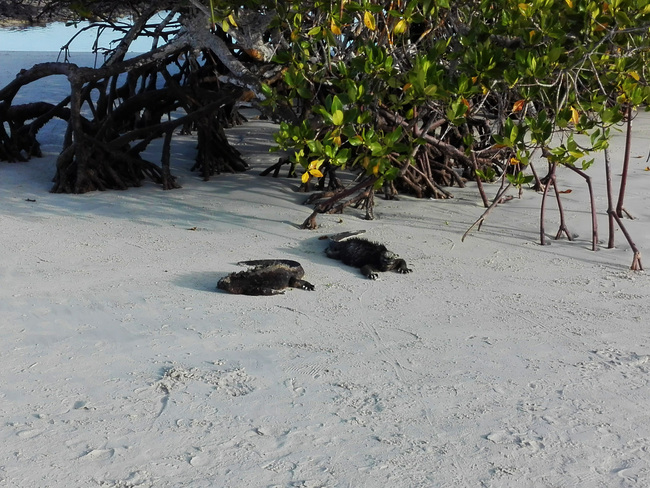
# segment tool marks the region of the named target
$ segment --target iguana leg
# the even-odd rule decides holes
[[[280,294],[284,293],[283,291],[265,287],[251,287],[253,288],[248,288],[243,291],[243,294],[254,296],[268,296]]]
[[[404,274],[412,272],[412,269],[409,269],[405,260],[401,259],[400,259],[396,262],[396,266],[394,269],[398,272]]]
[[[362,274],[368,278],[372,280],[376,280],[378,277],[378,275],[373,268],[369,265],[365,265],[360,269]]]
[[[294,279],[290,282],[289,286],[294,288],[298,288],[310,291],[314,291],[315,290],[315,286],[308,282],[304,280],[300,279]]]

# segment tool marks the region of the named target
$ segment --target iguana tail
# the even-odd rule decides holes
[[[329,236],[329,239],[333,241],[338,242],[346,238],[351,237],[362,234],[366,232],[365,230],[360,230],[358,231],[354,231],[344,232],[337,234]]]
[[[297,268],[301,266],[299,262],[291,260],[275,259],[265,259],[261,260],[257,260],[243,261],[237,263],[238,265],[249,266],[260,266],[265,267],[278,265],[283,264],[291,268]]]

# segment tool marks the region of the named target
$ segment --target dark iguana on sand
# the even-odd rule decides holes
[[[331,236],[329,245],[325,251],[328,257],[340,260],[345,264],[359,268],[362,274],[368,278],[373,280],[378,278],[377,271],[388,271],[392,270],[401,273],[410,273],[412,270],[407,267],[407,263],[396,254],[388,250],[384,245],[366,240],[366,239],[355,237],[349,239],[345,239],[366,231],[359,231],[357,232],[347,232]]]
[[[232,273],[218,281],[217,288],[234,294],[257,295],[270,295],[281,294],[283,289],[290,287],[313,291],[315,286],[302,279],[305,273],[300,263],[290,260],[254,260],[238,262],[239,265],[254,266],[254,268],[239,272]]]

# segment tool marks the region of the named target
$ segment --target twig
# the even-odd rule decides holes
[[[498,204],[502,202],[502,198],[505,193],[512,185],[510,182],[504,189],[497,194],[492,203],[484,212],[479,219],[470,226],[461,239],[461,242],[463,242],[471,230],[478,225],[478,231],[485,220],[487,216]]]
[[[614,210],[612,186],[611,161],[609,155],[609,148],[605,147],[604,152],[605,163],[606,183],[607,203],[608,225],[608,248],[611,249],[615,247],[615,230],[613,214],[614,214]]]
[[[641,261],[641,254],[635,244],[632,240],[630,235],[623,224],[621,218],[614,212],[616,211],[611,211],[610,214],[614,219],[620,227],[630,246],[633,252],[634,252],[633,259],[630,269],[634,271],[642,271],[643,269]]]
[[[564,215],[563,207],[561,202],[560,193],[558,190],[556,180],[555,171],[554,171],[551,179],[556,197],[557,204],[560,217],[560,223],[558,231],[555,237],[555,240],[559,240],[563,232],[565,233],[569,241],[573,241],[573,238],[566,225]]]
[[[481,179],[478,173],[478,166],[475,152],[472,149],[471,154],[471,160],[470,158],[472,168],[474,173],[474,177],[476,178],[477,187],[481,196],[483,203],[486,208],[489,207],[489,202],[487,196],[483,187]]]
[[[624,209],[623,204],[627,181],[629,165],[632,134],[631,135],[632,125],[632,105],[628,103],[627,112],[627,120],[626,141],[623,164],[621,180],[616,212],[617,216],[623,217],[624,212],[630,219],[634,218]]]
[[[587,184],[590,197],[590,202],[592,221],[592,250],[597,252],[598,248],[598,228],[596,210],[595,200],[592,183],[591,177],[589,176],[583,171],[571,165],[565,166],[578,174],[585,179]]]
[[[550,181],[548,181],[544,186],[540,208],[540,243],[542,246],[546,245],[545,234],[545,228],[544,224],[546,204],[546,199],[548,195],[550,184],[554,177],[557,165],[556,163],[552,163],[548,176]]]

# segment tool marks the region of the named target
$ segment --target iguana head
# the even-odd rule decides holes
[[[390,268],[399,257],[398,255],[390,251],[386,250],[381,252],[380,257],[380,263],[383,269],[384,268]]]

